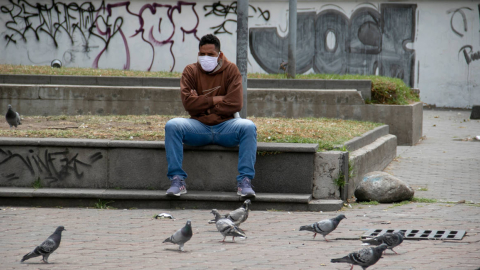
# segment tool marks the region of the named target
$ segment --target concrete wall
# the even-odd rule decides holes
[[[357,186],[362,180],[364,175],[369,172],[376,171],[381,171],[396,157],[397,139],[394,135],[387,135],[382,137],[381,137],[374,142],[355,151],[349,153],[349,159],[353,166],[353,177],[349,179],[348,190],[347,195],[349,199],[353,195]]]
[[[410,86],[421,89],[420,98],[426,103],[438,106],[467,107],[480,103],[480,70],[480,3],[476,1],[436,1],[424,0],[395,3],[386,0],[361,3],[357,1],[322,1],[298,0],[297,43],[297,71],[301,73],[376,74],[400,78]],[[182,71],[186,64],[195,62],[198,48],[198,38],[208,33],[215,33],[222,41],[222,50],[229,60],[236,61],[236,16],[234,2],[211,0],[207,1],[91,0],[52,1],[48,0],[13,0],[0,2],[0,45],[2,49],[0,64],[49,65],[53,59],[59,59],[66,67],[91,67],[142,70]],[[248,72],[281,73],[280,64],[287,59],[288,30],[288,0],[269,1],[250,1]]]
[[[167,164],[163,141],[151,142],[120,141],[75,139],[44,139],[0,138],[0,186],[9,187],[32,187],[34,180],[41,179],[42,187],[59,188],[158,189],[165,190],[171,185],[167,177]],[[311,194],[317,144],[259,143],[257,148],[259,152],[255,166],[256,174],[253,184],[256,192]],[[236,182],[238,155],[238,148],[228,148],[212,145],[202,147],[184,147],[184,169],[188,174],[187,189],[193,191],[217,191],[232,192],[236,191]],[[210,161],[207,165],[205,159]]]
[[[170,184],[166,176],[167,165],[163,141],[151,142],[74,139],[40,139],[18,138],[0,138],[0,187],[32,187],[35,180],[39,180],[43,188],[57,188],[98,189],[119,189],[166,190]],[[342,166],[349,157],[340,151],[316,152],[317,144],[258,143],[256,168],[256,176],[253,182],[256,192],[267,193],[298,194],[312,195],[313,199],[338,199],[341,195],[339,187],[333,182],[341,173],[348,174],[348,168]],[[187,186],[188,191],[207,191],[234,192],[236,187],[235,177],[237,172],[238,148],[227,148],[212,145],[203,147],[184,147],[184,169],[188,173]],[[359,138],[357,143],[365,145],[350,153],[350,160],[353,164],[355,177],[348,181],[346,199],[353,195],[356,186],[365,173],[385,168],[396,155],[396,137],[392,135],[384,135],[383,128],[378,128]],[[378,138],[369,144],[371,137]],[[205,159],[211,161],[206,165]]]

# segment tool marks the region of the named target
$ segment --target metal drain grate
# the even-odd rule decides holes
[[[364,234],[361,238],[363,239],[370,238],[381,235],[387,233],[391,233],[395,232],[404,231],[406,240],[462,240],[467,231],[463,230],[418,230],[414,229],[409,230],[393,229],[371,229]]]

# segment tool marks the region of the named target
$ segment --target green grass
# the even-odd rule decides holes
[[[94,208],[99,209],[115,209],[112,207],[107,205],[114,202],[115,201],[106,201],[99,199],[97,203],[95,203]]]
[[[426,187],[421,187],[416,190],[418,191],[428,191],[428,188]]]
[[[365,201],[363,202],[358,202],[358,204],[363,205],[379,205],[379,202],[377,201]]]
[[[410,201],[417,203],[436,203],[437,201],[436,199],[422,198],[415,197]]]
[[[33,182],[32,187],[35,189],[39,189],[43,188],[43,185],[42,185],[40,177],[38,179]]]
[[[295,79],[315,79],[338,80],[372,80],[372,99],[366,103],[379,104],[387,104],[404,105],[419,101],[418,97],[401,79],[371,75],[357,75],[347,74],[343,75],[335,74],[298,74]],[[131,77],[154,77],[181,78],[181,72],[155,71],[141,71],[129,70],[107,69],[81,68],[68,67],[56,68],[52,68],[48,66],[20,65],[14,65],[4,64],[0,66],[0,74],[23,74],[46,75],[94,76],[108,76]],[[250,79],[287,79],[284,74],[274,74],[250,73],[246,75]]]
[[[341,188],[343,188],[344,187],[346,183],[344,174],[340,171],[339,172],[339,176],[337,178],[333,179],[334,184],[338,187]]]
[[[404,201],[400,201],[402,202],[392,204],[390,207],[387,208],[391,208],[405,205],[412,203],[412,201],[406,200]]]

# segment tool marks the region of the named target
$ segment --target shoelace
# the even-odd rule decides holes
[[[251,180],[246,177],[240,182],[240,183],[239,187],[244,188],[244,187],[248,187],[252,188],[255,187],[251,184]]]
[[[184,185],[183,181],[177,178],[173,178],[175,179],[172,179],[172,181],[171,185],[173,186],[180,187]]]

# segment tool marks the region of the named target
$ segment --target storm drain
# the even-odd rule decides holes
[[[406,240],[462,240],[467,231],[463,230],[418,230],[414,229],[409,230],[393,229],[371,229],[364,234],[361,238],[363,239],[370,238],[381,235],[387,233],[391,233],[395,232],[404,231]]]

